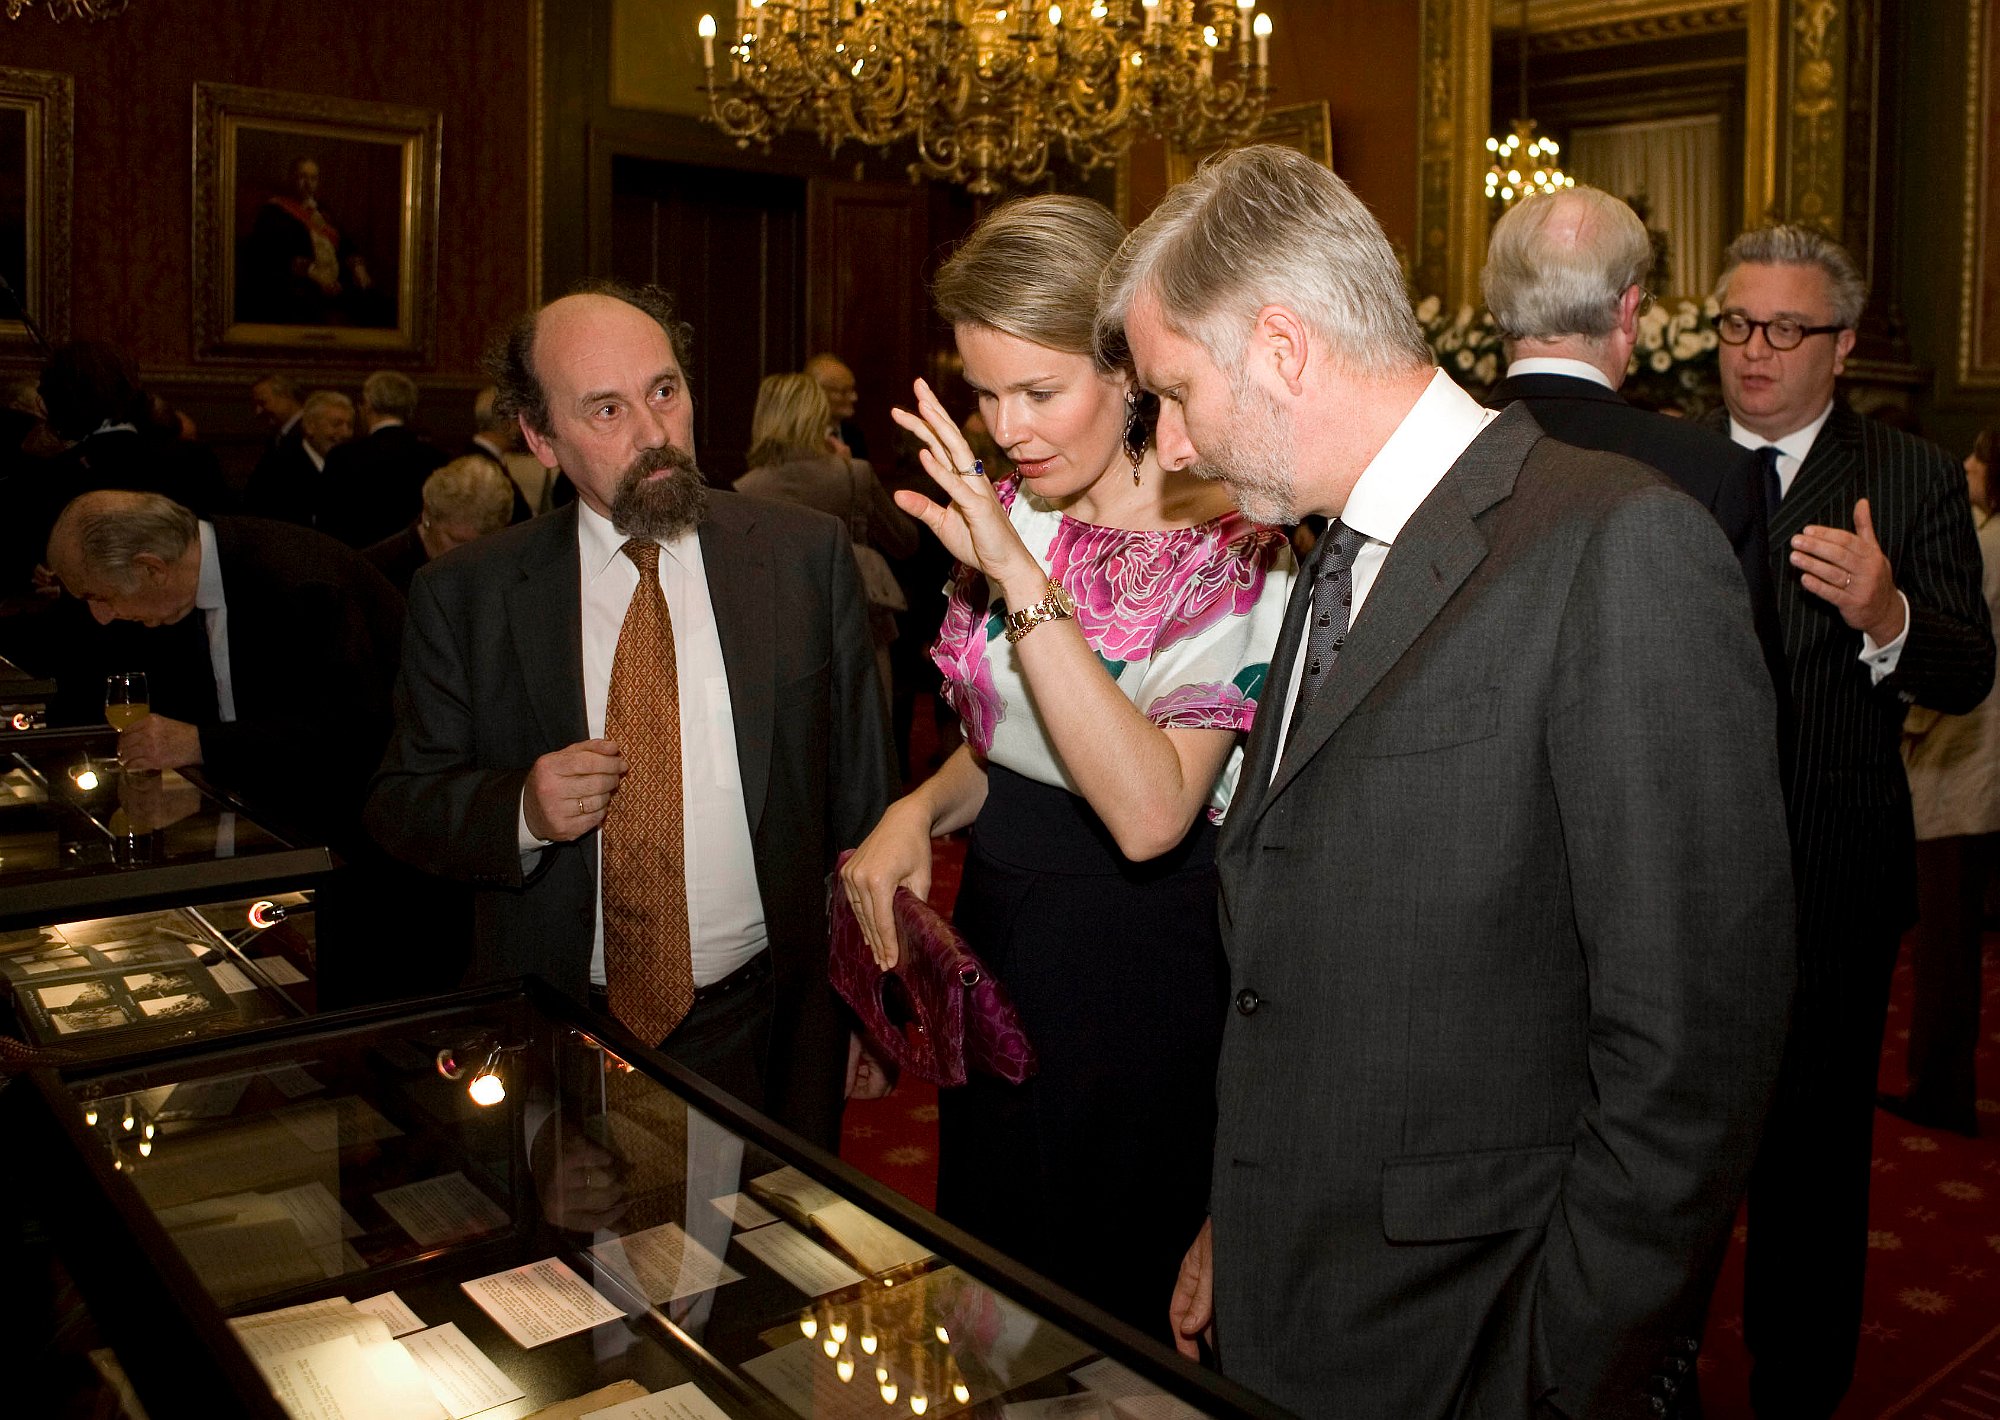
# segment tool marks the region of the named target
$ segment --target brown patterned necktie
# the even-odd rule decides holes
[[[670,618],[658,576],[660,549],[656,543],[633,539],[620,549],[638,568],[639,578],[619,632],[607,700],[605,736],[618,744],[628,765],[625,778],[612,798],[602,827],[604,956],[611,1014],[649,1044],[659,1044],[684,1018],[695,1000],[685,876],[681,744],[675,651]]]

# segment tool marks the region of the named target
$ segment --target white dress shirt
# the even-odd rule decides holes
[[[1365,538],[1351,569],[1350,627],[1358,622],[1366,599],[1402,528],[1467,448],[1499,413],[1485,409],[1439,368],[1425,391],[1357,480],[1338,518]],[[1281,746],[1287,734],[1303,671],[1305,643],[1302,638],[1297,658],[1289,669],[1279,733]],[[1309,576],[1310,559],[1300,576]]]
[[[1740,424],[1731,415],[1728,426],[1729,436],[1737,445],[1755,451],[1769,445],[1778,448],[1777,465],[1781,494],[1787,496],[1806,458],[1832,411],[1834,403],[1830,400],[1819,416],[1808,424],[1776,440],[1770,440]],[[1903,629],[1893,641],[1879,647],[1865,631],[1859,659],[1870,668],[1871,683],[1878,683],[1895,669],[1906,641],[1911,619],[1908,599],[1899,589],[1897,594],[1903,605]]]
[[[219,719],[222,723],[234,723],[237,717],[233,696],[228,643],[228,616],[215,530],[212,522],[199,521],[200,562],[194,607],[204,616]]]
[[[302,438],[300,446],[314,467],[316,471],[323,472],[325,467],[325,456],[318,451],[309,439]]]
[[[681,728],[684,865],[695,985],[713,984],[753,959],[768,943],[739,766],[730,693],[698,533],[692,530],[662,545],[658,574],[673,628]],[[581,582],[583,692],[589,736],[602,738],[615,650],[629,602],[638,585],[638,567],[620,551],[626,540],[609,521],[580,500],[577,505]],[[600,850],[590,975],[592,983],[604,984],[602,854]],[[518,830],[525,863],[545,845],[527,829],[524,809]]]
[[[1587,362],[1566,357],[1526,357],[1512,361],[1506,369],[1506,378],[1537,375],[1560,375],[1584,380],[1615,391],[1616,388],[1602,370]]]

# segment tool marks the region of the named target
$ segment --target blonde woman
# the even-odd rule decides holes
[[[1125,233],[1109,211],[1081,199],[1047,196],[1011,202],[988,216],[937,274],[934,300],[952,330],[982,417],[1019,477],[993,483],[928,385],[916,382],[916,411],[895,411],[947,503],[899,492],[898,504],[923,519],[960,563],[935,654],[967,741],[929,781],[892,806],[843,871],[843,884],[880,962],[897,960],[890,905],[896,887],[929,891],[932,837],[972,827],[955,922],[1014,999],[1041,1066],[1023,1086],[979,1078],[941,1098],[940,1213],[1150,1333],[1163,1336],[1179,1258],[1204,1217],[1215,1115],[1213,1085],[1228,983],[1217,923],[1213,830],[1230,799],[1295,570],[1283,532],[1245,521],[1221,484],[1161,471],[1150,448],[1148,409],[1122,350],[1099,351],[1093,336],[1097,281]]]
[[[894,615],[902,600],[884,557],[905,558],[918,549],[917,523],[896,507],[868,462],[849,456],[831,433],[833,422],[828,401],[820,384],[807,373],[769,375],[762,381],[752,418],[749,470],[733,484],[737,492],[807,506],[834,515],[848,524],[869,600],[878,671],[886,704],[891,684],[888,647],[896,635]]]

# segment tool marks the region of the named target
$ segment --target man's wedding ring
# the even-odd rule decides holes
[[[583,797],[579,797],[577,801],[577,811],[580,816],[584,816],[587,812],[585,805],[585,801]]]

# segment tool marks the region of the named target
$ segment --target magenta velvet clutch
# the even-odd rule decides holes
[[[905,888],[895,893],[894,912],[900,947],[899,964],[885,973],[876,964],[845,894],[832,890],[829,973],[833,986],[858,1016],[872,1042],[888,1061],[937,1086],[966,1084],[969,1070],[1019,1084],[1036,1071],[1036,1055],[1004,990],[946,920]],[[851,850],[839,858],[843,866]]]

